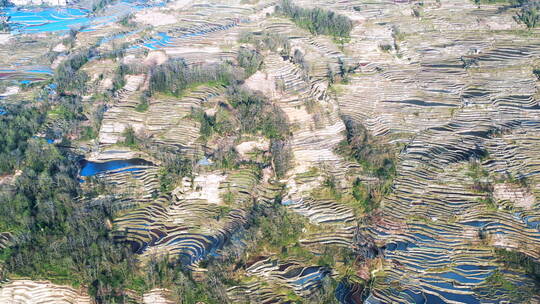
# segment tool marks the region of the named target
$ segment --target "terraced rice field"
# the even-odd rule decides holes
[[[179,193],[172,198],[161,197],[146,206],[129,212],[124,216],[115,220],[118,230],[122,232],[127,232],[127,241],[131,243],[134,249],[144,255],[168,255],[172,258],[179,258],[186,267],[194,267],[203,259],[209,255],[216,254],[231,237],[235,233],[245,224],[249,215],[250,205],[249,200],[244,201],[254,190],[257,180],[253,172],[233,172],[220,183],[216,184],[220,189],[204,189],[200,191],[230,191],[236,194],[235,206],[230,206],[225,214],[221,211],[224,203],[219,200],[215,202],[204,198],[190,198],[189,192]]]
[[[370,225],[367,229],[377,242],[386,246],[384,257],[388,264],[385,270],[385,278],[367,299],[368,303],[406,302],[427,303],[446,302],[475,303],[510,300],[504,290],[497,290],[495,300],[492,293],[487,296],[485,281],[499,267],[492,255],[492,246],[517,250],[536,257],[540,238],[538,227],[527,223],[521,212],[538,213],[538,195],[516,211],[506,212],[498,200],[495,209],[489,209],[482,201],[486,194],[474,191],[473,181],[467,170],[468,163],[476,159],[487,174],[506,174],[530,178],[531,190],[538,187],[534,165],[524,156],[518,161],[510,159],[515,148],[510,139],[528,134],[528,147],[535,147],[538,119],[537,81],[529,70],[538,53],[538,33],[520,30],[516,24],[505,22],[509,17],[505,14],[497,14],[494,7],[483,6],[479,9],[465,1],[440,3],[425,3],[421,19],[402,14],[407,5],[385,4],[373,5],[379,12],[375,18],[372,11],[362,10],[357,14],[365,26],[357,28],[351,48],[373,49],[393,37],[400,49],[388,54],[358,54],[358,60],[366,63],[360,75],[353,77],[338,100],[343,114],[361,123],[377,136],[392,138],[406,144],[399,156],[398,175],[394,182],[393,193],[384,199],[380,217],[387,225]],[[521,274],[506,270],[502,272],[509,281],[523,287],[519,292],[536,289],[533,283]],[[476,64],[470,68],[463,68],[463,57],[472,58]],[[480,240],[479,231],[486,232],[488,240]],[[518,200],[510,199],[513,206],[520,206]],[[396,39],[396,27],[403,38]]]
[[[50,80],[55,62],[46,63],[36,52],[54,47],[55,39],[45,35],[44,42],[27,41],[28,37],[50,33],[60,35],[74,26],[84,26],[75,42],[109,51],[122,42],[122,59],[92,58],[82,68],[95,85],[80,98],[105,106],[95,138],[78,142],[87,160],[82,164],[81,182],[97,180],[114,189],[111,194],[119,212],[111,224],[116,240],[131,248],[143,265],[158,257],[175,262],[194,275],[204,276],[208,261],[236,253],[234,277],[224,292],[231,303],[325,303],[324,294],[331,290],[333,302],[348,303],[539,303],[538,283],[521,269],[508,268],[495,254],[496,248],[522,253],[536,263],[540,263],[540,81],[532,72],[540,57],[540,29],[527,29],[512,18],[516,8],[500,9],[502,4],[476,4],[466,0],[393,1],[388,0],[294,1],[304,7],[322,7],[350,17],[354,25],[350,38],[342,44],[325,35],[315,35],[282,16],[273,14],[273,1],[221,1],[215,0],[143,4],[124,1],[114,4],[105,16],[93,16],[83,8],[2,10],[9,17],[13,43],[36,45],[36,50],[23,52],[14,65],[11,45],[1,45],[0,80],[12,85]],[[254,159],[268,157],[270,144],[241,136],[219,142],[201,140],[202,124],[194,115],[198,110],[211,116],[227,106],[228,90],[225,84],[196,84],[178,96],[161,92],[150,96],[143,110],[140,103],[149,87],[151,70],[169,59],[182,58],[189,68],[237,60],[239,46],[253,47],[239,40],[244,33],[271,33],[287,39],[290,50],[259,49],[263,58],[259,70],[239,85],[258,92],[285,115],[291,129],[286,140],[292,159],[280,179],[272,173],[272,165],[260,166]],[[347,121],[362,125],[373,140],[391,146],[396,153],[395,176],[373,212],[351,201],[356,181],[374,187],[381,178],[339,151],[347,137]],[[31,303],[58,298],[67,303],[91,303],[87,295],[74,289],[45,282],[14,280],[0,289],[0,302]],[[247,236],[254,230],[261,210],[283,208],[286,215],[304,222],[294,243],[276,250],[259,235],[252,237],[260,243],[248,244]],[[172,191],[165,192],[160,179],[167,166],[149,153],[125,145],[126,131],[131,129],[157,151],[168,150],[192,160],[193,176],[179,177]],[[213,166],[220,147],[234,146],[245,162],[235,168]],[[122,76],[123,83],[109,99],[102,96],[113,87],[115,69],[122,65],[141,64],[141,71]],[[167,290],[155,289],[138,300],[147,303],[170,303]],[[137,28],[112,23],[131,12]],[[337,252],[332,265],[319,259],[330,250]],[[350,69],[339,81],[334,78],[344,66]],[[254,142],[262,149],[244,152],[238,147],[251,147]],[[5,247],[11,235],[2,235],[0,247]],[[300,52],[306,65],[292,59]],[[155,14],[152,23],[144,14]]]
[[[62,33],[74,29],[82,29],[85,31],[92,31],[94,27],[99,27],[116,21],[126,15],[150,6],[142,2],[132,1],[120,1],[120,2],[108,8],[107,13],[102,16],[96,16],[87,8],[58,7],[46,8],[29,8],[7,7],[0,10],[1,14],[9,18],[8,25],[12,34]]]
[[[92,303],[90,297],[82,292],[68,286],[57,285],[44,281],[39,281],[19,280],[10,283],[3,287],[0,292],[0,300],[4,303],[12,303],[16,304],[23,303],[67,303],[88,304]]]

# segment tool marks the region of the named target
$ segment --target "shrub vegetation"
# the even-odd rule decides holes
[[[171,59],[165,63],[155,67],[150,71],[151,75],[150,80],[150,93],[160,92],[170,94],[176,96],[181,96],[184,91],[191,87],[205,83],[212,83],[216,85],[228,85],[237,79],[241,79],[243,75],[241,71],[234,69],[230,64],[210,65],[205,65],[190,67],[181,59]]]
[[[349,37],[351,30],[352,32],[353,25],[352,21],[347,17],[336,13],[335,12],[319,8],[309,9],[300,7],[294,4],[289,0],[282,0],[278,6],[277,11],[289,17],[299,26],[308,30],[314,34],[320,34],[344,38]]]

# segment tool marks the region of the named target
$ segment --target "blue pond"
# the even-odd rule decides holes
[[[4,115],[7,114],[7,110],[3,109],[5,108],[0,107],[0,115]]]
[[[203,158],[197,162],[198,165],[203,166],[207,166],[211,165],[211,163],[209,159],[205,157]]]
[[[298,203],[292,200],[288,200],[286,201],[282,201],[281,204],[285,206],[289,206]]]
[[[152,165],[152,163],[141,159],[130,159],[128,160],[116,160],[105,162],[95,162],[83,161],[82,165],[82,169],[80,175],[84,177],[91,176],[102,173],[114,170],[118,170],[123,168],[129,168],[127,169],[122,171],[135,171],[139,169],[135,168],[130,168],[127,167],[140,166],[145,166]]]

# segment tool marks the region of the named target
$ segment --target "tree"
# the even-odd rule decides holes
[[[292,159],[292,153],[290,145],[285,140],[279,139],[273,139],[270,146],[270,150],[272,157],[272,162],[277,178],[283,178],[290,167]]]
[[[244,68],[247,77],[253,75],[261,66],[263,62],[263,57],[258,51],[245,48],[240,48],[237,56],[237,60],[240,67]]]

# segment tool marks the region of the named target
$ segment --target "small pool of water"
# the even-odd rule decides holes
[[[84,177],[91,176],[109,171],[136,166],[146,166],[153,165],[152,163],[142,159],[130,159],[126,160],[116,160],[104,162],[99,162],[83,161],[82,165],[82,169],[80,175]],[[136,168],[130,168],[125,171],[132,171],[137,170]]]
[[[286,200],[288,201],[284,201],[280,202],[283,204],[281,205],[288,206],[293,205],[298,203],[298,202],[291,200]]]
[[[210,160],[206,157],[203,158],[197,162],[198,165],[203,166],[210,166],[212,164]]]

